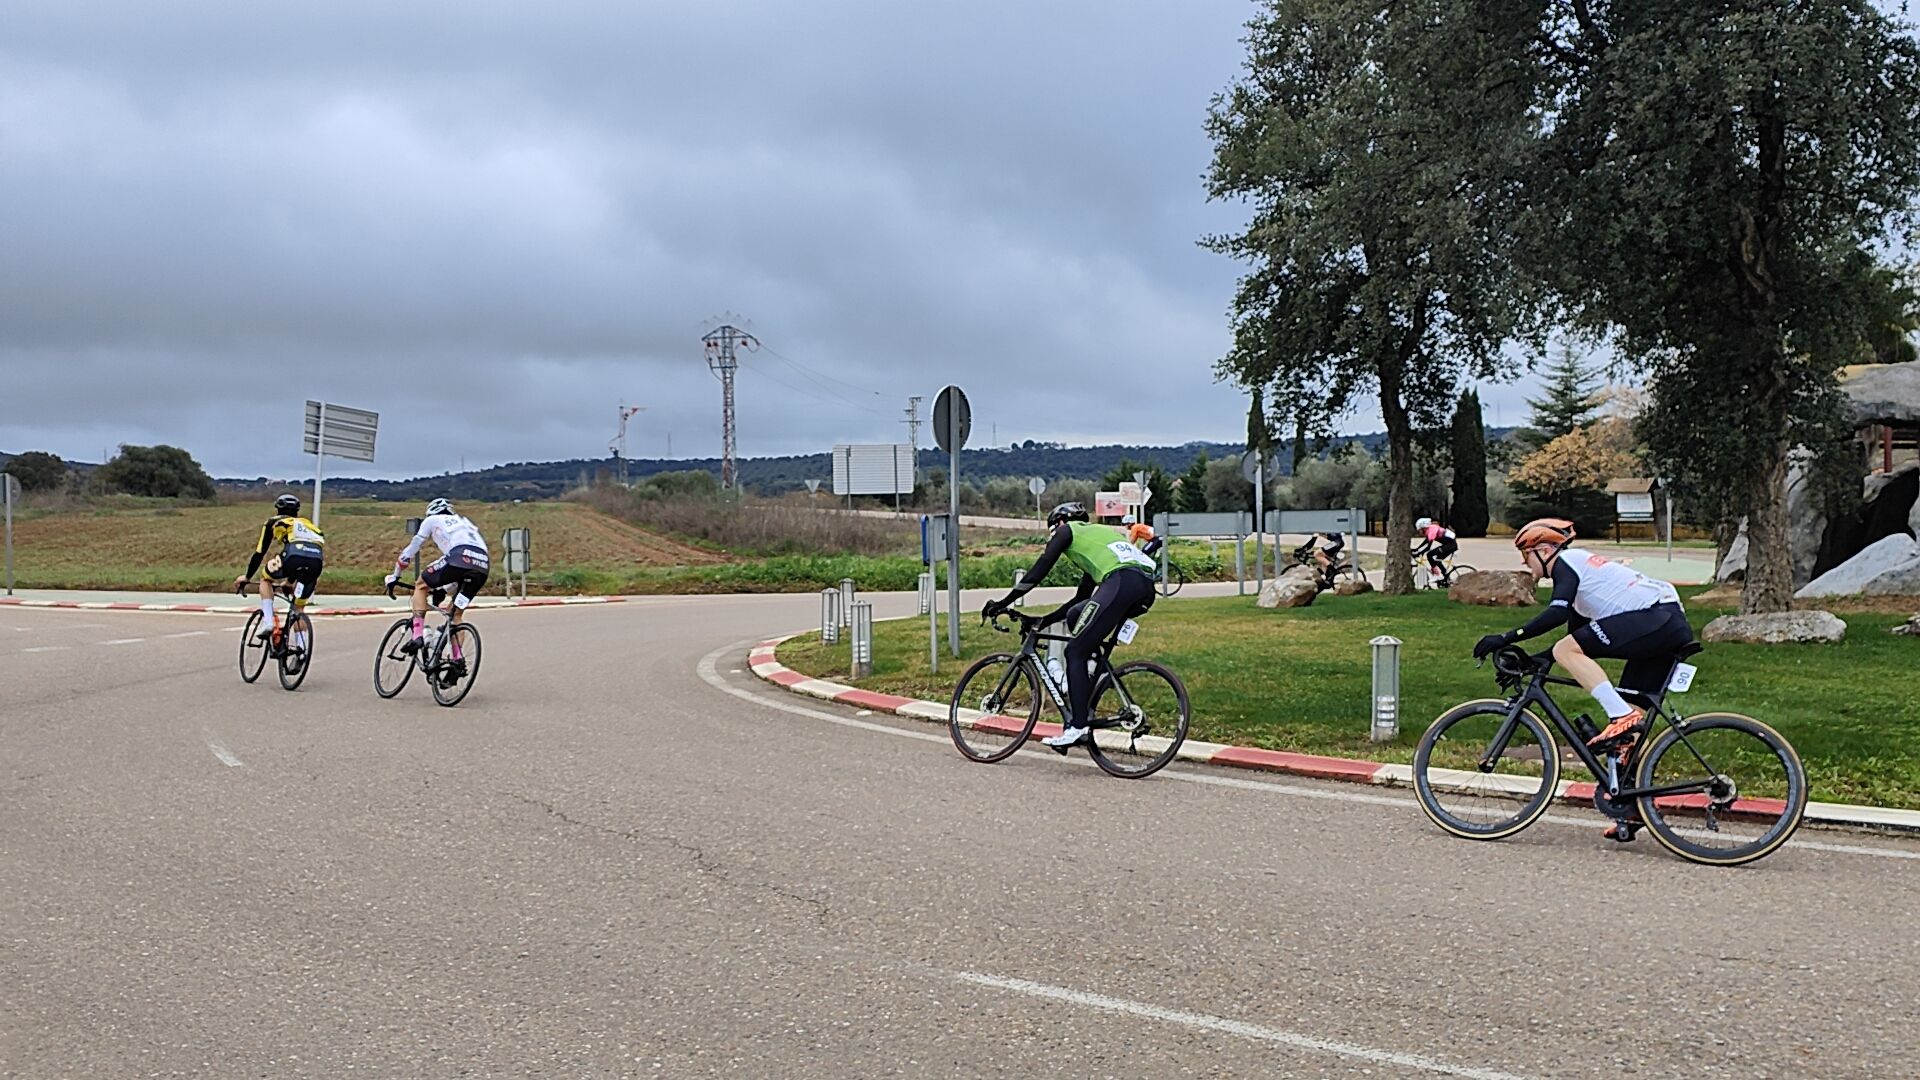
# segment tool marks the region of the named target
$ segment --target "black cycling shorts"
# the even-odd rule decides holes
[[[1618,684],[1625,688],[1649,692],[1659,690],[1677,651],[1695,639],[1681,605],[1674,603],[1661,603],[1648,608],[1617,614],[1575,626],[1570,632],[1585,654],[1593,658],[1623,659],[1629,661]]]
[[[273,584],[291,583],[297,585],[296,595],[302,599],[311,596],[323,571],[323,559],[317,556],[294,554],[283,554],[265,561],[262,568],[264,577]]]
[[[488,580],[490,568],[488,554],[485,550],[468,545],[460,545],[426,568],[422,575],[422,581],[434,590],[445,590],[458,583],[460,593],[470,600],[478,596]]]
[[[1434,542],[1428,553],[1428,557],[1430,561],[1437,563],[1454,554],[1458,551],[1458,545],[1456,539],[1444,537]]]

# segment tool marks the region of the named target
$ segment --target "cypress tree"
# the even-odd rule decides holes
[[[1476,389],[1462,392],[1454,414],[1451,427],[1451,452],[1453,467],[1453,505],[1451,526],[1462,537],[1482,537],[1486,535],[1490,517],[1486,480],[1487,452],[1481,405]]]

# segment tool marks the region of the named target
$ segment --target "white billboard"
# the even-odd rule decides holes
[[[833,491],[836,496],[907,495],[912,493],[914,486],[914,447],[907,444],[844,444],[835,446],[832,451]]]

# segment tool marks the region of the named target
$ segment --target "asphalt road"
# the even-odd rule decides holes
[[[995,767],[964,762],[939,729],[794,698],[744,675],[747,642],[811,620],[814,597],[648,599],[615,606],[482,612],[483,672],[466,704],[441,710],[418,685],[389,702],[371,693],[371,655],[387,618],[322,620],[314,672],[298,694],[237,679],[233,617],[0,609],[0,1075],[11,1077],[1220,1076],[1920,1076],[1920,843],[1824,832],[1747,869],[1685,865],[1650,843],[1605,844],[1598,820],[1561,810],[1515,841],[1480,846],[1441,835],[1403,793],[1177,767],[1143,783],[1112,780],[1076,758],[1031,751]]]

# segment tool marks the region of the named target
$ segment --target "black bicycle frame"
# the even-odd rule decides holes
[[[1526,686],[1512,695],[1506,717],[1488,750],[1479,761],[1480,772],[1492,773],[1520,722],[1519,715],[1530,705],[1539,704],[1549,720],[1567,741],[1598,784],[1614,799],[1619,800],[1690,793],[1708,790],[1712,783],[1712,777],[1646,788],[1620,788],[1626,779],[1612,766],[1593,753],[1582,736],[1545,689],[1547,683],[1578,687],[1574,680],[1536,672]],[[1650,739],[1653,735],[1651,718],[1658,717],[1677,729],[1681,727],[1681,719],[1667,711],[1662,696],[1623,689],[1622,693],[1637,697],[1648,704],[1649,728],[1642,739]]]
[[[1024,628],[1022,646],[994,694],[995,700],[1002,701],[1024,663],[1032,662],[1036,668],[1045,668],[1037,661],[1039,641],[1070,642],[1075,635],[1046,634],[1039,631],[1040,623],[1036,622]],[[1110,658],[1116,639],[1109,637],[1098,645],[1095,653],[1096,669],[1092,677],[1096,679],[1103,674],[1110,678],[1123,704],[1131,708],[1132,703],[1112,666]],[[1089,727],[1096,729],[1119,727],[1120,716],[1103,720],[1089,716]],[[1064,719],[1071,723],[1072,719],[1068,711],[1071,703],[1056,701],[1054,703]],[[1042,683],[1046,685],[1047,674],[1043,670],[1038,673]],[[1066,686],[1060,686],[1061,693],[1066,693]]]

